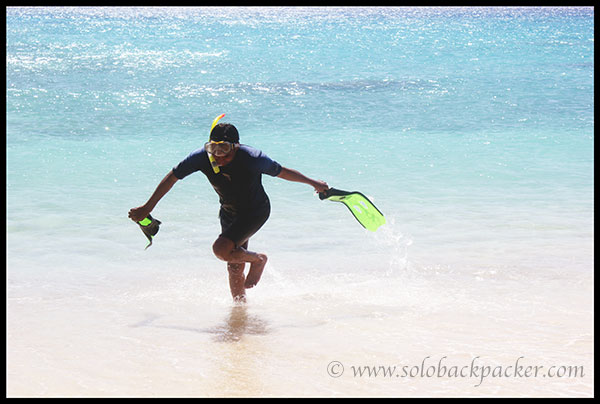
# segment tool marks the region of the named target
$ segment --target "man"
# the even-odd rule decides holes
[[[248,250],[248,241],[263,225],[270,215],[270,202],[261,182],[261,175],[265,174],[291,181],[303,183],[313,186],[316,192],[322,192],[330,188],[327,183],[309,178],[295,170],[283,167],[259,150],[239,143],[239,133],[232,124],[221,123],[212,129],[209,142],[202,148],[191,153],[165,176],[145,205],[129,210],[129,217],[136,222],[142,220],[148,216],[162,197],[168,192],[177,181],[197,171],[203,172],[219,196],[221,206],[219,214],[222,231],[212,246],[215,256],[227,263],[231,293],[235,301],[245,301],[245,290],[257,285],[267,261],[267,255]],[[251,265],[247,275],[243,275],[246,262]]]

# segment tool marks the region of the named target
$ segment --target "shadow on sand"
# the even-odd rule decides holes
[[[235,304],[231,309],[223,324],[208,328],[201,328],[164,324],[155,324],[155,321],[161,317],[161,316],[152,313],[146,314],[146,318],[139,322],[129,325],[133,328],[144,327],[150,327],[186,331],[213,335],[213,340],[217,342],[234,342],[238,341],[245,335],[264,335],[268,334],[269,330],[267,322],[255,315],[249,314],[247,306],[243,304]]]

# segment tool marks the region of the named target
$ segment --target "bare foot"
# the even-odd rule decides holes
[[[234,296],[233,298],[233,302],[236,306],[238,305],[242,305],[246,303],[247,303],[246,295],[244,294],[242,295]]]
[[[252,262],[245,281],[245,288],[251,288],[257,284],[260,279],[267,261],[267,256],[263,254],[257,254],[259,260]]]

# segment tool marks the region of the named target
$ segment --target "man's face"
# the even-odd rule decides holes
[[[212,155],[215,160],[218,166],[225,166],[229,164],[234,158],[238,147],[234,147],[231,152],[223,156]]]
[[[214,159],[218,166],[224,166],[228,164],[232,161],[235,156],[238,144],[226,141],[210,141],[205,144],[205,149]]]

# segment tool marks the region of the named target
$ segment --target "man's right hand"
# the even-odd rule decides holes
[[[150,210],[147,209],[145,205],[142,206],[130,209],[128,216],[130,218],[135,222],[139,222],[145,218],[150,214]]]

